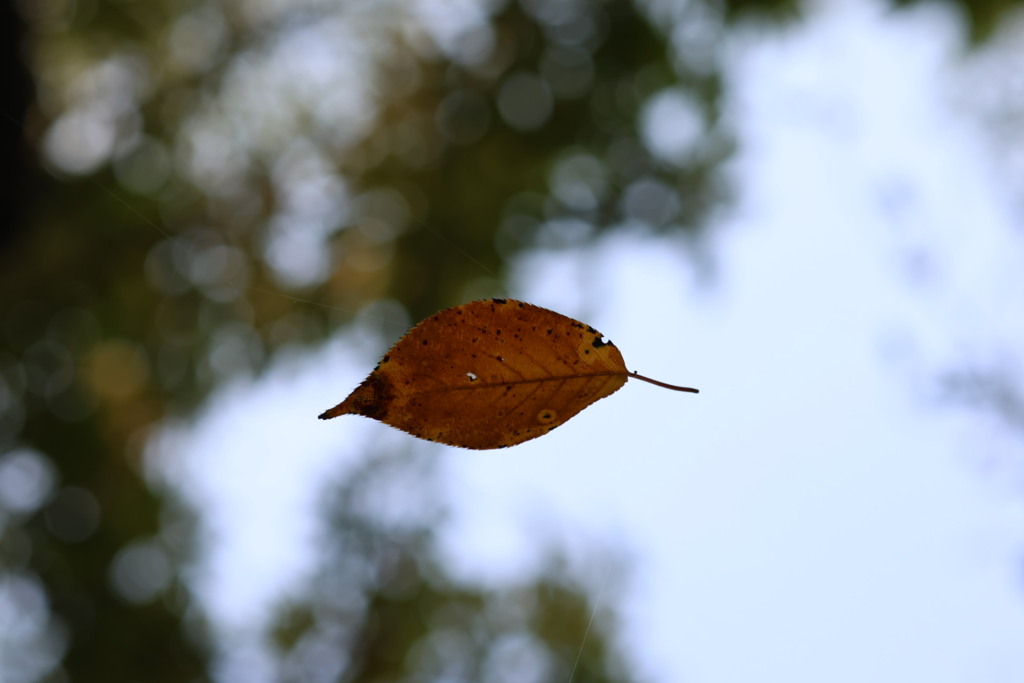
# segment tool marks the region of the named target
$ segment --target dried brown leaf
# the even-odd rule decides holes
[[[340,404],[318,416],[323,420],[350,413],[373,418],[424,439],[472,449],[489,449],[511,446],[547,433],[596,401],[617,391],[630,376],[675,390],[697,393],[696,389],[669,385],[629,372],[618,349],[594,328],[568,317],[534,305],[505,298],[471,302],[439,312],[415,326],[390,349],[370,375]]]

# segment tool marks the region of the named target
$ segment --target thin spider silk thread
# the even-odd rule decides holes
[[[587,641],[598,610],[600,608],[607,582],[610,574],[613,570],[613,567],[608,567],[605,572],[604,576],[595,597],[594,603],[574,664],[569,677],[567,683],[572,683],[581,660],[583,651]]]

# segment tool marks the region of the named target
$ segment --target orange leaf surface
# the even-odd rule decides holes
[[[618,349],[594,328],[568,317],[534,305],[507,299],[495,299],[471,302],[442,311],[416,325],[391,348],[367,378],[342,402],[319,416],[321,420],[351,413],[373,418],[424,439],[472,449],[490,449],[510,446],[545,434],[596,401],[615,392],[631,377],[676,390],[697,393],[696,389],[673,386],[629,372]]]

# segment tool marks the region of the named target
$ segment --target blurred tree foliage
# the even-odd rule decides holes
[[[592,624],[593,600],[583,586],[600,586],[614,594],[623,574],[616,559],[595,554],[583,562],[591,568],[590,577],[582,576],[554,552],[544,572],[527,583],[491,592],[454,580],[438,558],[430,530],[438,518],[437,502],[430,490],[430,463],[395,452],[366,463],[350,476],[332,499],[333,542],[319,576],[282,610],[273,635],[284,679],[297,681],[348,680],[537,682],[549,681],[603,681],[638,680],[613,644],[613,616],[605,603]],[[403,498],[404,513],[384,515],[372,511],[397,494]]]
[[[991,37],[999,26],[1015,13],[1019,14],[1024,8],[1023,0],[952,0],[947,3],[957,8],[962,14],[970,41],[975,44],[979,43]],[[901,7],[922,4],[925,0],[891,0],[894,6]]]
[[[732,146],[719,115],[719,42],[732,23],[750,16],[795,17],[798,3],[725,1],[532,0],[453,3],[171,0],[144,2],[37,0],[4,5],[3,179],[0,254],[0,620],[1,680],[178,681],[210,677],[207,629],[177,570],[190,557],[193,519],[144,479],[142,465],[147,434],[165,416],[193,411],[218,383],[241,373],[257,373],[282,349],[318,343],[376,300],[391,299],[415,318],[476,296],[501,293],[508,263],[528,249],[577,249],[610,230],[642,230],[690,244],[727,193],[719,171]],[[528,661],[559,679],[575,657],[592,607],[587,591],[550,573],[508,594],[458,584],[437,560],[427,532],[435,515],[397,532],[341,495],[336,519],[335,560],[354,566],[351,583],[326,575],[284,613],[276,631],[283,670],[294,680],[513,680],[498,662]],[[627,680],[605,619],[598,618],[575,681]],[[976,34],[984,36],[1015,2],[963,3]]]

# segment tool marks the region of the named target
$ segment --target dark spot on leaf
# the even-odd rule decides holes
[[[491,300],[495,303],[500,304],[506,304],[508,300],[501,298],[494,298]]]
[[[599,348],[606,345],[611,344],[606,338],[602,337],[595,337],[592,344],[595,348]]]
[[[597,330],[589,326],[588,325],[587,330],[588,332],[592,334],[597,334]]]
[[[496,360],[500,362],[504,362],[504,360],[502,356],[496,356]]]
[[[544,408],[538,413],[537,417],[537,421],[544,425],[551,422],[555,419],[556,415],[556,411],[552,409],[548,408]]]

